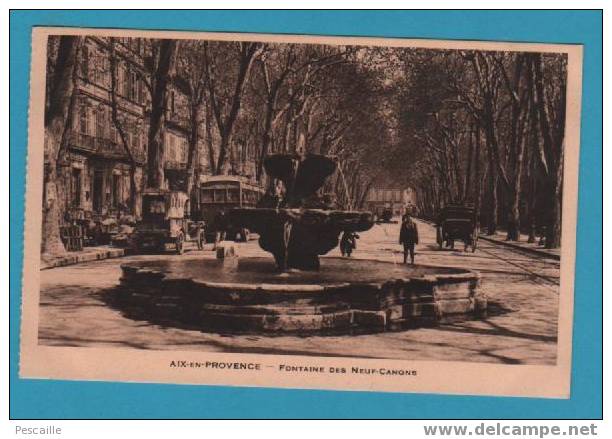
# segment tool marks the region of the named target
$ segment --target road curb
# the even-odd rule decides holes
[[[41,270],[54,268],[99,260],[101,260],[122,257],[126,254],[126,250],[122,248],[110,248],[106,249],[103,249],[81,253],[72,254],[52,259],[54,260],[41,261]]]
[[[479,238],[484,240],[495,244],[499,244],[513,249],[518,251],[522,251],[530,254],[549,258],[557,260],[560,260],[560,255],[559,255],[540,249],[525,247],[518,245],[512,242],[504,241],[491,238],[485,235],[480,235]]]

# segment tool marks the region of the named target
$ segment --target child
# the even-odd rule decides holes
[[[357,233],[350,231],[344,231],[344,232],[341,238],[340,245],[340,249],[343,256],[351,257],[351,253],[356,247],[356,239],[359,239],[359,235]]]

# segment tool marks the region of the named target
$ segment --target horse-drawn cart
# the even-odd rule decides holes
[[[479,231],[478,223],[476,219],[474,207],[470,205],[450,204],[443,208],[440,212],[436,226],[436,241],[441,250],[444,244],[454,249],[454,240],[460,240],[464,242],[464,249],[466,252],[469,246],[474,253],[477,247]]]

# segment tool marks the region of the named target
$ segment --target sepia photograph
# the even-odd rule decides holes
[[[569,397],[582,55],[580,45],[137,31],[39,27],[33,33],[20,375],[27,377],[287,387],[559,397]]]

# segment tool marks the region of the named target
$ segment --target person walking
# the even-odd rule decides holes
[[[215,242],[213,247],[213,251],[216,250],[220,243],[225,240],[226,236],[227,226],[227,220],[225,212],[222,208],[217,213],[213,221],[213,225],[215,232]]]
[[[406,264],[408,255],[409,253],[411,260],[411,264],[414,264],[414,259],[415,253],[414,249],[416,244],[418,244],[418,231],[416,223],[412,220],[411,216],[407,212],[402,218],[402,222],[401,226],[400,231],[399,243],[403,245],[404,251],[404,264]]]
[[[359,235],[352,231],[344,231],[340,241],[340,248],[342,256],[351,257],[352,252],[356,247],[356,239],[359,239]]]

